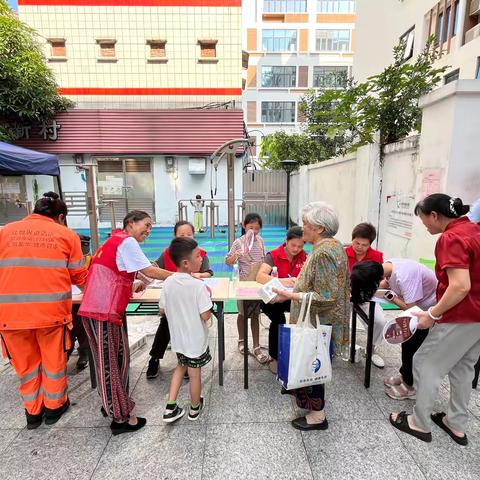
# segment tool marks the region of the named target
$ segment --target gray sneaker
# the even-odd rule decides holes
[[[188,416],[188,420],[192,421],[196,421],[199,418],[200,414],[204,407],[204,399],[202,396],[200,399],[200,404],[198,409],[192,409],[191,405],[190,407]]]

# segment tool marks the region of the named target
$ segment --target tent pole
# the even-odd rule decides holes
[[[61,183],[60,174],[54,177],[54,189],[58,191],[57,192],[61,200],[65,201],[63,197],[63,195]],[[67,218],[65,218],[65,226],[68,226],[67,222]],[[56,186],[55,184],[56,182]]]

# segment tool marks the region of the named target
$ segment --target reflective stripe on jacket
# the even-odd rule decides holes
[[[0,230],[0,330],[43,328],[70,323],[72,306],[71,297],[71,284],[82,286],[86,283],[87,272],[78,235],[72,230],[43,215],[33,214],[20,221],[10,223]]]

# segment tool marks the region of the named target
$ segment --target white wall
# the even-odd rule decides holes
[[[154,158],[155,197],[156,223],[162,225],[171,225],[176,221],[178,213],[178,200],[193,199],[199,193],[203,199],[211,199],[211,165],[207,161],[207,173],[203,175],[193,175],[188,172],[188,157],[177,157],[178,174],[166,174],[164,156]],[[216,199],[227,199],[227,171],[226,158],[219,163],[217,178],[217,188]],[[242,181],[242,159],[235,159],[235,198],[241,199],[243,194]],[[227,224],[227,209],[226,202],[218,202],[220,206],[220,223]],[[188,206],[188,219],[193,222],[193,207]],[[213,188],[215,188],[215,172],[213,178]]]
[[[480,157],[478,153],[478,137],[480,130],[480,82],[472,80],[460,80],[436,90],[421,100],[423,111],[422,133],[420,137],[411,137],[404,141],[386,146],[383,169],[379,164],[379,150],[377,145],[362,147],[352,157],[336,159],[302,168],[292,183],[291,205],[298,209],[310,201],[325,200],[335,206],[339,214],[340,228],[337,237],[344,242],[349,242],[352,228],[361,221],[369,221],[377,227],[379,232],[378,245],[386,257],[433,258],[436,237],[430,235],[413,212],[414,205],[426,195],[435,192],[443,192],[469,203],[480,197]],[[408,204],[397,217],[406,222],[402,228],[392,227],[393,210],[396,206],[404,203]]]
[[[207,173],[203,175],[193,175],[188,172],[188,163],[189,157],[176,157],[177,170],[175,174],[166,172],[164,156],[152,156],[155,206],[155,219],[157,225],[173,225],[178,219],[178,200],[193,199],[199,193],[205,201],[211,198],[211,165],[207,160]],[[86,184],[83,176],[73,165],[73,155],[59,155],[62,187],[64,192],[86,192]],[[217,202],[217,199],[227,199],[227,171],[226,158],[219,163],[217,178],[217,190],[214,201],[220,205],[219,211],[221,224],[227,224],[227,202]],[[33,203],[33,181],[36,177],[39,187],[39,195],[54,188],[52,177],[42,176],[26,176],[27,199]],[[235,199],[242,199],[243,192],[242,159],[238,158],[235,161]],[[68,223],[71,228],[89,228],[88,216],[68,216]],[[193,222],[193,207],[188,204],[188,219]],[[91,164],[93,160],[93,155],[85,154],[84,158],[87,165]],[[99,222],[99,227],[109,227],[111,222]],[[215,189],[215,173],[212,177],[213,189]],[[122,220],[117,217],[117,224]]]

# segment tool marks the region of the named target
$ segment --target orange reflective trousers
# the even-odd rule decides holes
[[[34,415],[41,413],[44,409],[53,410],[60,408],[67,400],[67,377],[66,373],[67,357],[66,351],[70,346],[70,336],[66,326],[61,326],[35,329],[15,330],[5,330],[0,332],[2,339],[2,349],[4,357],[9,359],[20,380],[19,391],[22,397],[24,406],[28,413]]]

